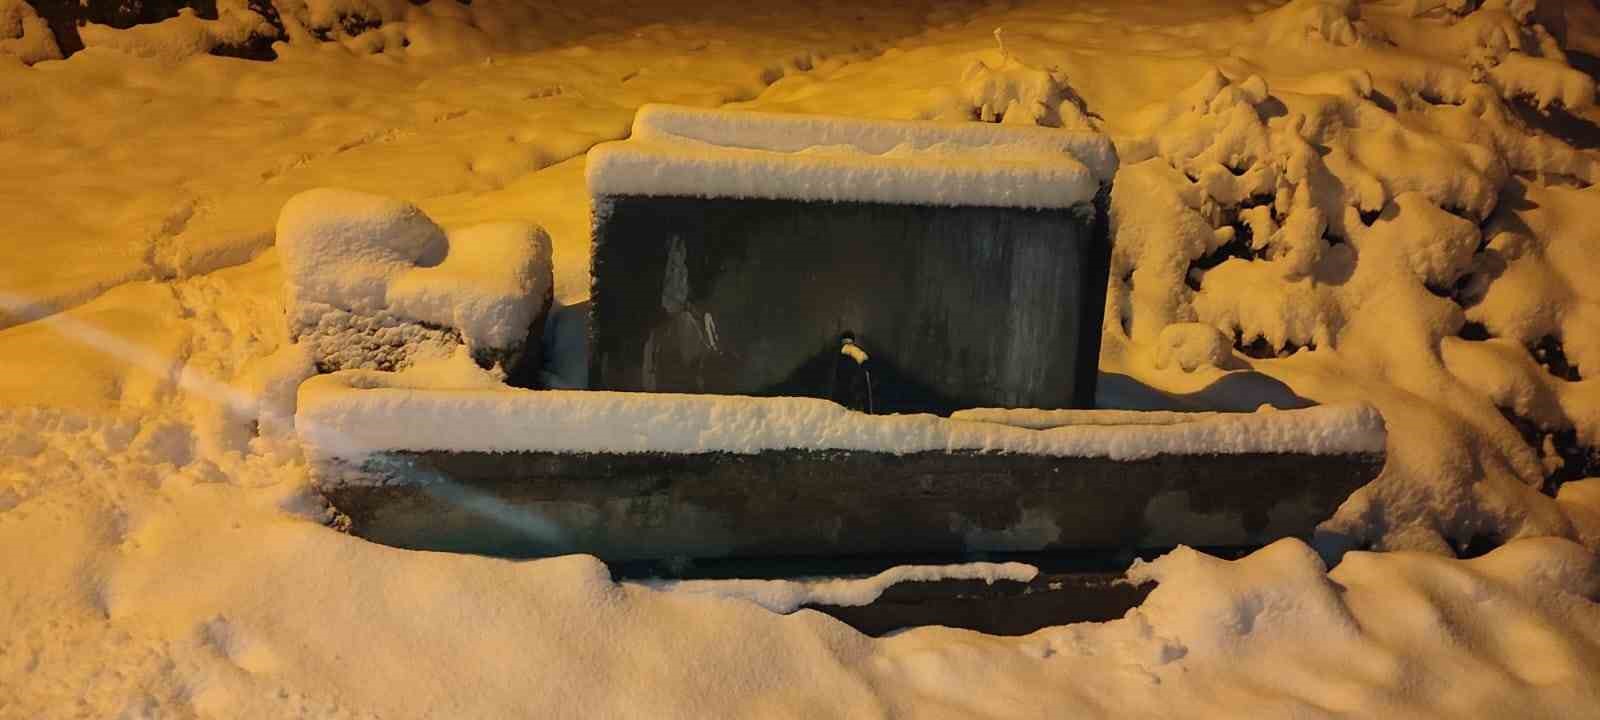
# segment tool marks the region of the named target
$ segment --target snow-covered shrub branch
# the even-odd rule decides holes
[[[1296,2],[1257,18],[1268,41],[1347,46],[1354,63],[1276,82],[1214,70],[1174,99],[1139,112],[1118,142],[1122,163],[1113,194],[1114,249],[1105,333],[1113,354],[1140,358],[1157,370],[1252,366],[1288,380],[1296,389],[1331,398],[1363,393],[1379,404],[1399,434],[1430,433],[1434,442],[1394,442],[1389,470],[1325,526],[1330,534],[1361,544],[1444,549],[1440,536],[1463,546],[1480,537],[1575,533],[1556,504],[1537,493],[1600,470],[1597,380],[1588,380],[1600,366],[1596,298],[1575,275],[1587,234],[1547,223],[1595,197],[1596,156],[1524,127],[1507,103],[1527,99],[1539,106],[1589,107],[1593,102],[1594,80],[1570,68],[1528,10],[1489,3],[1466,14],[1424,18],[1361,14],[1353,3]]]

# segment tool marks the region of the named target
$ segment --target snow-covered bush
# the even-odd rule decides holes
[[[997,67],[991,67],[981,59],[975,59],[962,77],[962,95],[957,102],[958,110],[950,114],[958,118],[964,116],[983,121],[1091,130],[1093,123],[1082,111],[1080,99],[1073,95],[1064,74],[1030,67],[1007,59]]]
[[[352,191],[317,188],[295,196],[285,205],[277,224],[277,243],[285,268],[290,334],[299,342],[311,345],[318,369],[403,369],[419,359],[447,357],[463,344],[481,366],[505,371],[537,354],[543,321],[552,301],[551,243],[542,229],[525,223],[492,223],[446,232],[410,203]]]

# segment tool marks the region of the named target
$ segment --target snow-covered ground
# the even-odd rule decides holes
[[[791,717],[1292,716],[1575,717],[1600,714],[1600,479],[1583,479],[1582,450],[1600,445],[1600,198],[1600,133],[1591,72],[1600,56],[1600,5],[1512,0],[1066,3],[858,2],[584,3],[582,10],[524,2],[276,1],[291,38],[271,64],[192,54],[243,26],[242,3],[219,2],[225,18],[83,33],[89,49],[60,62],[25,4],[0,3],[0,429],[0,717]],[[393,550],[331,531],[286,423],[305,360],[288,343],[275,224],[287,199],[306,189],[331,185],[415,202],[448,231],[501,220],[539,223],[550,235],[557,303],[586,297],[588,212],[582,152],[623,134],[646,101],[911,119],[972,119],[1105,131],[1119,150],[1112,214],[1117,241],[1102,367],[1187,393],[1249,366],[1320,402],[1373,402],[1389,423],[1389,470],[1326,522],[1316,550],[1290,539],[1231,563],[1181,549],[1131,572],[1160,583],[1145,605],[1116,622],[1050,628],[1020,639],[925,627],[873,641],[818,613],[775,614],[805,596],[863,597],[906,571],[863,587],[664,588],[615,583],[592,557],[517,562]],[[305,28],[339,26],[339,14],[382,19],[384,28],[317,42]],[[1453,547],[1507,543],[1479,559],[1455,560]]]

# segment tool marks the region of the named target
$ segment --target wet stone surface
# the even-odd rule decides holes
[[[1136,461],[961,452],[888,453],[790,450],[753,454],[392,452],[373,458],[360,468],[320,468],[325,478],[342,472],[359,482],[322,482],[323,492],[358,536],[400,547],[522,557],[584,552],[615,562],[650,559],[868,555],[1206,546],[1256,545],[1287,536],[1307,537],[1349,494],[1379,474],[1383,455],[1316,456],[1288,454],[1162,456]]]
[[[964,407],[1091,407],[1104,302],[1106,237],[1103,207],[1058,210],[622,196],[597,199],[590,376],[593,389],[842,398],[869,392],[877,412],[947,412]],[[855,392],[855,375],[837,360],[846,334],[866,352],[870,391]]]

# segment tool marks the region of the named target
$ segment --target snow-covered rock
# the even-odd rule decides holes
[[[417,359],[447,357],[463,344],[480,365],[508,370],[530,351],[536,352],[553,287],[549,237],[538,227],[525,223],[492,223],[446,232],[411,204],[369,194],[333,189],[314,189],[295,196],[284,206],[276,230],[286,274],[286,304],[292,338],[312,347],[319,369],[326,371],[357,368],[392,370],[407,367]]]

